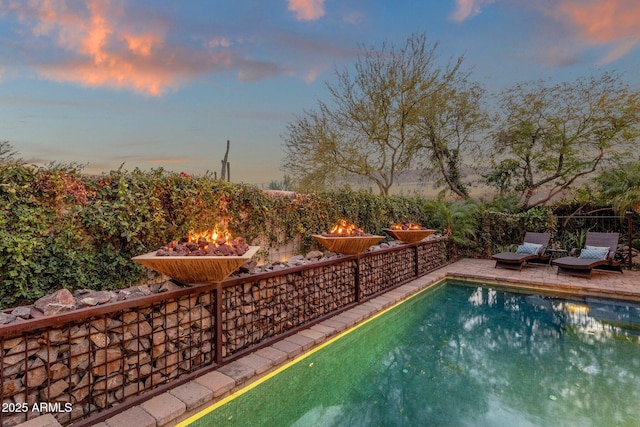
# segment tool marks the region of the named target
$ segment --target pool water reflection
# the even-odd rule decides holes
[[[267,426],[405,426],[423,425],[446,426],[636,426],[640,415],[640,307],[634,304],[592,299],[573,300],[511,292],[507,290],[456,282],[429,289],[377,317],[192,423],[193,426],[218,425]]]

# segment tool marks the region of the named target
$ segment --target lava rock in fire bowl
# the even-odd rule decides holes
[[[229,241],[223,237],[218,238],[215,242],[209,242],[206,238],[202,237],[196,242],[185,241],[181,242],[173,241],[167,245],[160,248],[156,253],[157,256],[239,256],[243,255],[249,250],[249,246],[243,237],[238,237]]]

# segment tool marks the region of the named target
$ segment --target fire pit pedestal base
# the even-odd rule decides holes
[[[387,229],[383,230],[392,237],[404,243],[415,243],[420,241],[436,232],[436,230],[432,229],[425,229],[405,230]]]
[[[244,254],[240,256],[157,256],[156,252],[152,252],[132,258],[133,261],[143,265],[175,279],[185,284],[198,283],[215,283],[220,282],[253,257],[258,250],[260,246],[250,246],[248,251]]]
[[[384,236],[378,236],[374,235],[368,236],[340,237],[328,237],[320,235],[312,235],[312,237],[330,251],[343,254],[357,254],[363,252],[384,238]]]

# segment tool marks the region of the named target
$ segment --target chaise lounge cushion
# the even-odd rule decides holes
[[[581,252],[579,257],[567,256],[552,261],[552,264],[558,267],[557,274],[569,274],[589,278],[591,277],[592,270],[597,269],[612,270],[622,273],[621,264],[613,259],[618,245],[619,233],[592,232],[588,232],[586,236],[585,248]]]
[[[564,268],[568,268],[578,270],[590,270],[599,264],[598,260],[585,258],[573,257],[565,257],[552,261],[552,264]]]
[[[510,269],[521,270],[524,265],[533,262],[548,262],[548,257],[544,255],[550,237],[549,233],[535,233],[527,232],[522,243],[515,252],[504,252],[492,255],[492,259],[496,261],[495,268],[506,268]]]

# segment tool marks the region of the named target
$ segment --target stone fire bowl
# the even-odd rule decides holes
[[[378,236],[374,235],[368,236],[340,237],[330,237],[319,235],[312,235],[312,237],[330,251],[343,254],[357,254],[363,252],[384,238],[384,236]]]
[[[214,283],[221,282],[228,276],[253,257],[259,249],[259,246],[250,246],[248,251],[244,254],[240,256],[157,256],[155,251],[131,258],[133,261],[157,271],[181,282],[186,284],[197,283]]]
[[[385,232],[397,240],[401,241],[405,243],[413,243],[418,242],[431,235],[437,231],[433,229],[402,230],[388,229],[384,229]]]

